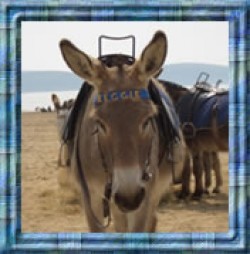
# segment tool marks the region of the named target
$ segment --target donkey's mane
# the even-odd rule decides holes
[[[93,87],[86,82],[84,82],[77,96],[68,118],[67,123],[63,131],[63,141],[66,142],[73,139],[75,134],[76,124],[78,118],[80,113],[83,112],[83,114],[84,114],[87,104],[88,101],[92,92],[94,91]]]

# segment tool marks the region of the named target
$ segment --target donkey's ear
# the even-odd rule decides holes
[[[51,99],[55,107],[56,108],[60,108],[60,103],[61,105],[59,97],[55,94],[52,94],[51,97]]]
[[[164,32],[160,31],[157,31],[151,41],[146,47],[143,51],[138,63],[142,72],[143,73],[147,76],[152,76],[157,75],[157,74],[160,70],[163,64],[167,54],[167,38]]]
[[[97,65],[98,60],[92,58],[80,50],[69,41],[65,39],[61,40],[60,45],[61,52],[65,61],[70,69],[76,74],[79,76],[92,84],[95,84],[97,80]]]

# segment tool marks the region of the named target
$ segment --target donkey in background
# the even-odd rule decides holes
[[[195,178],[195,191],[193,195],[193,199],[200,199],[203,193],[208,193],[208,189],[211,184],[211,168],[214,168],[216,180],[216,185],[213,191],[215,193],[219,193],[222,184],[222,180],[219,157],[218,154],[219,151],[228,151],[228,107],[227,109],[227,115],[225,115],[222,123],[218,121],[218,110],[216,100],[216,96],[227,96],[227,99],[224,99],[223,104],[224,109],[228,106],[228,91],[215,89],[217,90],[206,91],[191,89],[166,81],[160,80],[166,90],[171,96],[175,105],[181,121],[182,123],[185,139],[191,155],[193,167],[193,171]],[[180,194],[180,198],[184,198],[190,195],[190,190],[191,162],[189,156],[186,161],[183,173],[182,190]],[[195,115],[195,118],[190,118],[195,110],[198,110],[193,107],[198,103],[196,100],[200,92],[202,95],[203,91],[205,99],[201,98],[201,101],[199,105],[203,106],[204,101],[209,100],[209,97],[213,97],[215,101],[210,112],[205,110],[206,111]],[[194,122],[204,117],[204,114],[211,114],[210,119],[205,127],[198,127],[194,126]],[[203,186],[202,176],[204,171],[205,173],[205,189]]]
[[[72,142],[69,140],[65,139],[65,132],[67,128],[67,124],[75,101],[76,100],[72,99],[67,100],[62,103],[58,95],[53,93],[51,96],[51,100],[54,106],[56,113],[56,122],[58,133],[59,140],[60,144],[58,156],[57,167],[58,171],[57,175],[58,187],[59,201],[61,204],[65,204],[80,203],[80,189],[75,183],[73,176],[70,172],[71,157],[73,149]]]
[[[52,102],[54,106],[55,110],[57,114],[57,125],[59,136],[59,138],[61,145],[58,161],[58,165],[60,166],[65,165],[69,166],[72,149],[71,144],[67,142],[64,138],[65,133],[64,133],[71,110],[74,104],[74,99],[65,100],[62,104],[59,98],[56,94],[52,94],[51,97]],[[61,161],[64,160],[64,162]]]

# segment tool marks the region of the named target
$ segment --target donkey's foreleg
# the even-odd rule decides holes
[[[160,201],[160,196],[156,197],[154,197],[150,200],[149,198],[148,203],[146,203],[147,207],[148,208],[144,210],[147,210],[146,217],[147,215],[146,219],[145,224],[146,222],[145,228],[145,232],[156,232],[157,224],[157,211],[158,205]],[[155,195],[154,190],[151,195],[153,194],[153,196]]]
[[[202,156],[200,153],[196,153],[198,154],[193,155],[193,170],[195,178],[195,191],[193,194],[192,198],[196,200],[197,200],[201,199],[203,192],[203,182],[202,175],[204,170],[204,166],[202,158]]]
[[[190,192],[190,179],[191,173],[190,156],[187,152],[185,159],[184,165],[182,173],[182,189],[179,195],[178,196],[180,199],[184,199],[189,196]]]
[[[208,152],[203,152],[203,159],[205,174],[205,188],[204,193],[209,194],[209,188],[211,185],[211,168],[212,164],[211,166],[211,160],[210,153]]]
[[[213,193],[220,193],[220,187],[222,186],[223,182],[221,171],[221,167],[219,157],[217,152],[213,152],[212,155],[213,163],[213,167],[215,172],[216,184],[215,188],[213,189]]]
[[[155,232],[156,232],[157,221],[157,217],[155,213],[154,215],[153,213],[152,218],[148,227],[148,232],[154,233]]]

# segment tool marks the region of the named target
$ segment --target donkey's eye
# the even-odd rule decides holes
[[[107,130],[105,124],[101,121],[98,120],[97,123],[98,129],[101,131],[105,132],[106,134]]]
[[[91,135],[94,135],[98,133],[98,127],[99,126],[95,125],[91,133]]]
[[[142,126],[142,130],[146,130],[150,125],[152,118],[150,117],[148,118],[143,122]]]
[[[100,132],[105,133],[107,132],[105,125],[102,121],[98,120],[97,120],[94,126],[92,133],[92,135],[94,135]]]

